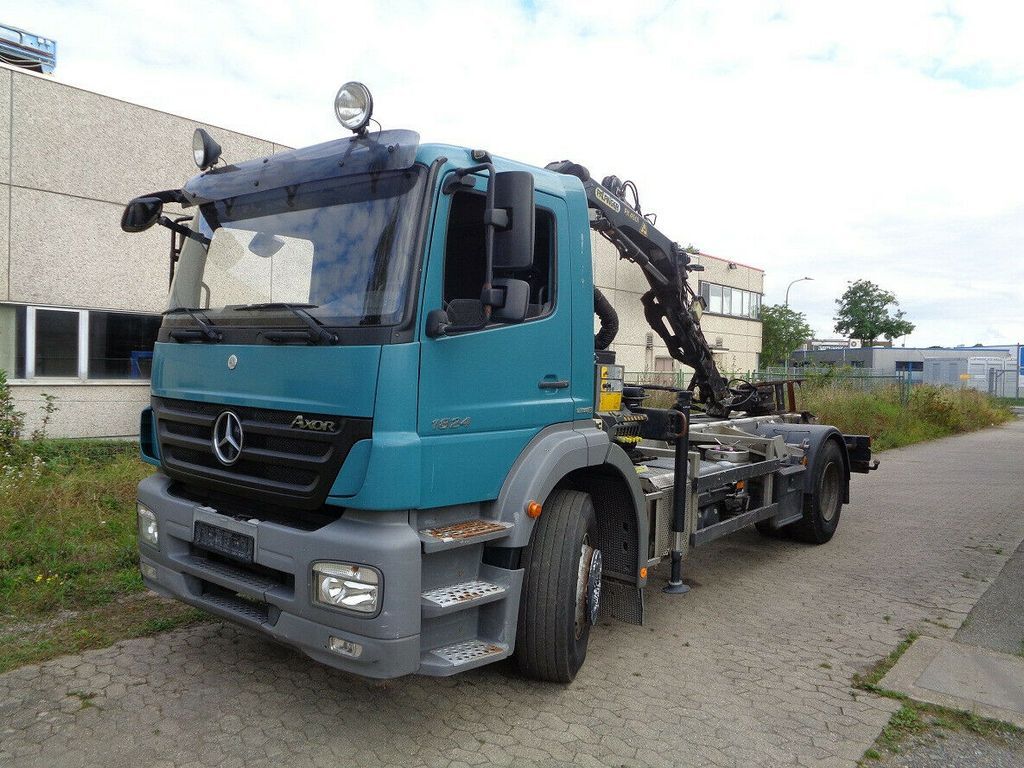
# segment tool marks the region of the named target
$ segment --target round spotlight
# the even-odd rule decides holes
[[[196,165],[203,171],[211,167],[219,160],[222,149],[220,145],[202,128],[197,128],[194,133],[192,142],[193,154]]]
[[[346,128],[356,133],[362,132],[372,116],[373,102],[372,97],[367,87],[361,83],[353,81],[345,84],[338,91],[335,101],[335,111],[338,121]]]

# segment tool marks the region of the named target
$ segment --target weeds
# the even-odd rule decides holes
[[[858,388],[856,380],[845,376],[840,368],[823,373],[808,373],[798,392],[798,409],[816,414],[818,423],[833,425],[846,434],[866,434],[871,436],[873,450],[879,451],[975,430],[1005,422],[1013,418],[1009,406],[971,388],[940,387],[923,384],[881,387],[868,391]],[[665,391],[647,390],[644,405],[654,408],[671,408],[675,400],[675,394]]]
[[[146,594],[87,610],[40,625],[0,629],[0,673],[27,664],[37,663],[66,654],[79,653],[86,650],[106,647],[120,640],[143,636],[212,620],[208,614],[180,603]]]
[[[865,766],[882,758],[883,751],[895,754],[900,752],[904,740],[910,736],[923,733],[931,728],[953,731],[966,730],[986,738],[1020,734],[1024,732],[1014,725],[978,716],[975,712],[963,711],[917,701],[899,692],[881,688],[878,684],[919,636],[912,632],[884,659],[880,661],[864,674],[854,674],[852,681],[854,688],[899,701],[901,706],[892,716],[872,748],[867,749],[858,765]],[[936,732],[937,736],[942,737],[941,732]]]
[[[901,402],[900,389],[894,386],[867,392],[844,387],[806,382],[800,391],[800,408],[814,413],[820,423],[833,425],[848,434],[867,434],[872,436],[874,450],[882,450],[903,446],[918,442],[975,430],[1008,421],[1012,416],[1009,410],[984,394],[968,388],[961,389],[917,384],[911,390],[906,407]]]
[[[880,661],[864,674],[854,674],[852,682],[855,687],[874,692],[878,692],[876,686],[918,637],[918,633],[912,632],[884,659]]]

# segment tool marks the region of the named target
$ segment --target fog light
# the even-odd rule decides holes
[[[146,543],[156,548],[159,546],[158,541],[159,535],[157,518],[154,512],[140,502],[137,502],[138,531],[141,539]]]
[[[157,570],[153,565],[144,562],[140,564],[141,572],[144,578],[154,581],[158,580]]]
[[[363,647],[359,644],[333,636],[329,636],[328,647],[330,651],[352,658],[358,658],[362,655]]]
[[[320,562],[313,564],[314,584],[314,600],[319,603],[363,613],[374,613],[378,609],[380,589],[380,578],[378,572],[370,567],[344,563]]]

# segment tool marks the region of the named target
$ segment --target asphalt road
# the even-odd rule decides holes
[[[683,598],[650,591],[645,628],[606,622],[593,631],[588,663],[570,687],[521,681],[508,663],[445,679],[411,677],[379,685],[335,672],[247,631],[218,623],[142,639],[0,675],[0,766],[386,766],[533,765],[629,766],[853,766],[887,722],[897,703],[850,689],[850,677],[882,659],[911,629],[950,639],[1024,538],[1024,517],[1019,486],[1024,450],[1024,422],[886,453],[879,472],[853,478],[853,504],[844,509],[839,532],[830,544],[818,547],[760,538],[749,530],[699,550],[686,565],[694,589]]]
[[[1024,545],[1017,548],[997,578],[974,607],[968,618],[953,637],[957,642],[984,647],[999,652],[1014,655],[1024,655]],[[1020,455],[1020,470],[1024,470],[1024,455]]]

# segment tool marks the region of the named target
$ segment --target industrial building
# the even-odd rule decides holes
[[[862,369],[870,369],[877,374],[902,375],[913,383],[927,383],[939,385],[967,386],[1000,397],[1020,397],[1024,387],[1024,349],[1019,345],[978,345],[969,347],[931,347],[925,348],[877,347],[833,348],[795,351],[791,357],[790,364],[796,366],[846,366]]]
[[[137,434],[139,412],[149,400],[149,365],[168,285],[168,231],[158,227],[141,234],[125,235],[118,226],[123,207],[130,198],[154,190],[176,188],[196,172],[190,149],[194,128],[204,126],[217,138],[227,159],[262,157],[286,148],[281,145],[72,87],[45,75],[0,63],[0,364],[30,430],[39,423],[43,393],[54,395],[59,409],[48,426],[51,437],[129,437]],[[723,372],[743,372],[756,368],[761,339],[759,313],[764,272],[710,256],[698,256],[706,271],[693,274],[709,305],[702,324]],[[620,314],[620,332],[614,347],[629,372],[673,372],[679,367],[647,325],[639,299],[646,286],[637,266],[619,262],[615,249],[595,235],[594,258],[595,279]]]
[[[693,258],[704,270],[690,274],[691,285],[704,296],[707,307],[701,319],[702,330],[714,352],[716,364],[725,375],[745,375],[758,368],[762,339],[761,323],[759,317],[763,294],[764,270],[702,253]],[[640,297],[650,288],[638,265],[620,260],[614,247],[598,235],[592,233],[594,282],[611,301],[620,317],[620,333],[611,348],[616,351],[618,363],[624,366],[632,381],[650,379],[652,374],[662,374],[660,378],[666,381],[683,379],[665,375],[684,372],[681,364],[673,360],[658,335],[652,331],[645,318]]]

